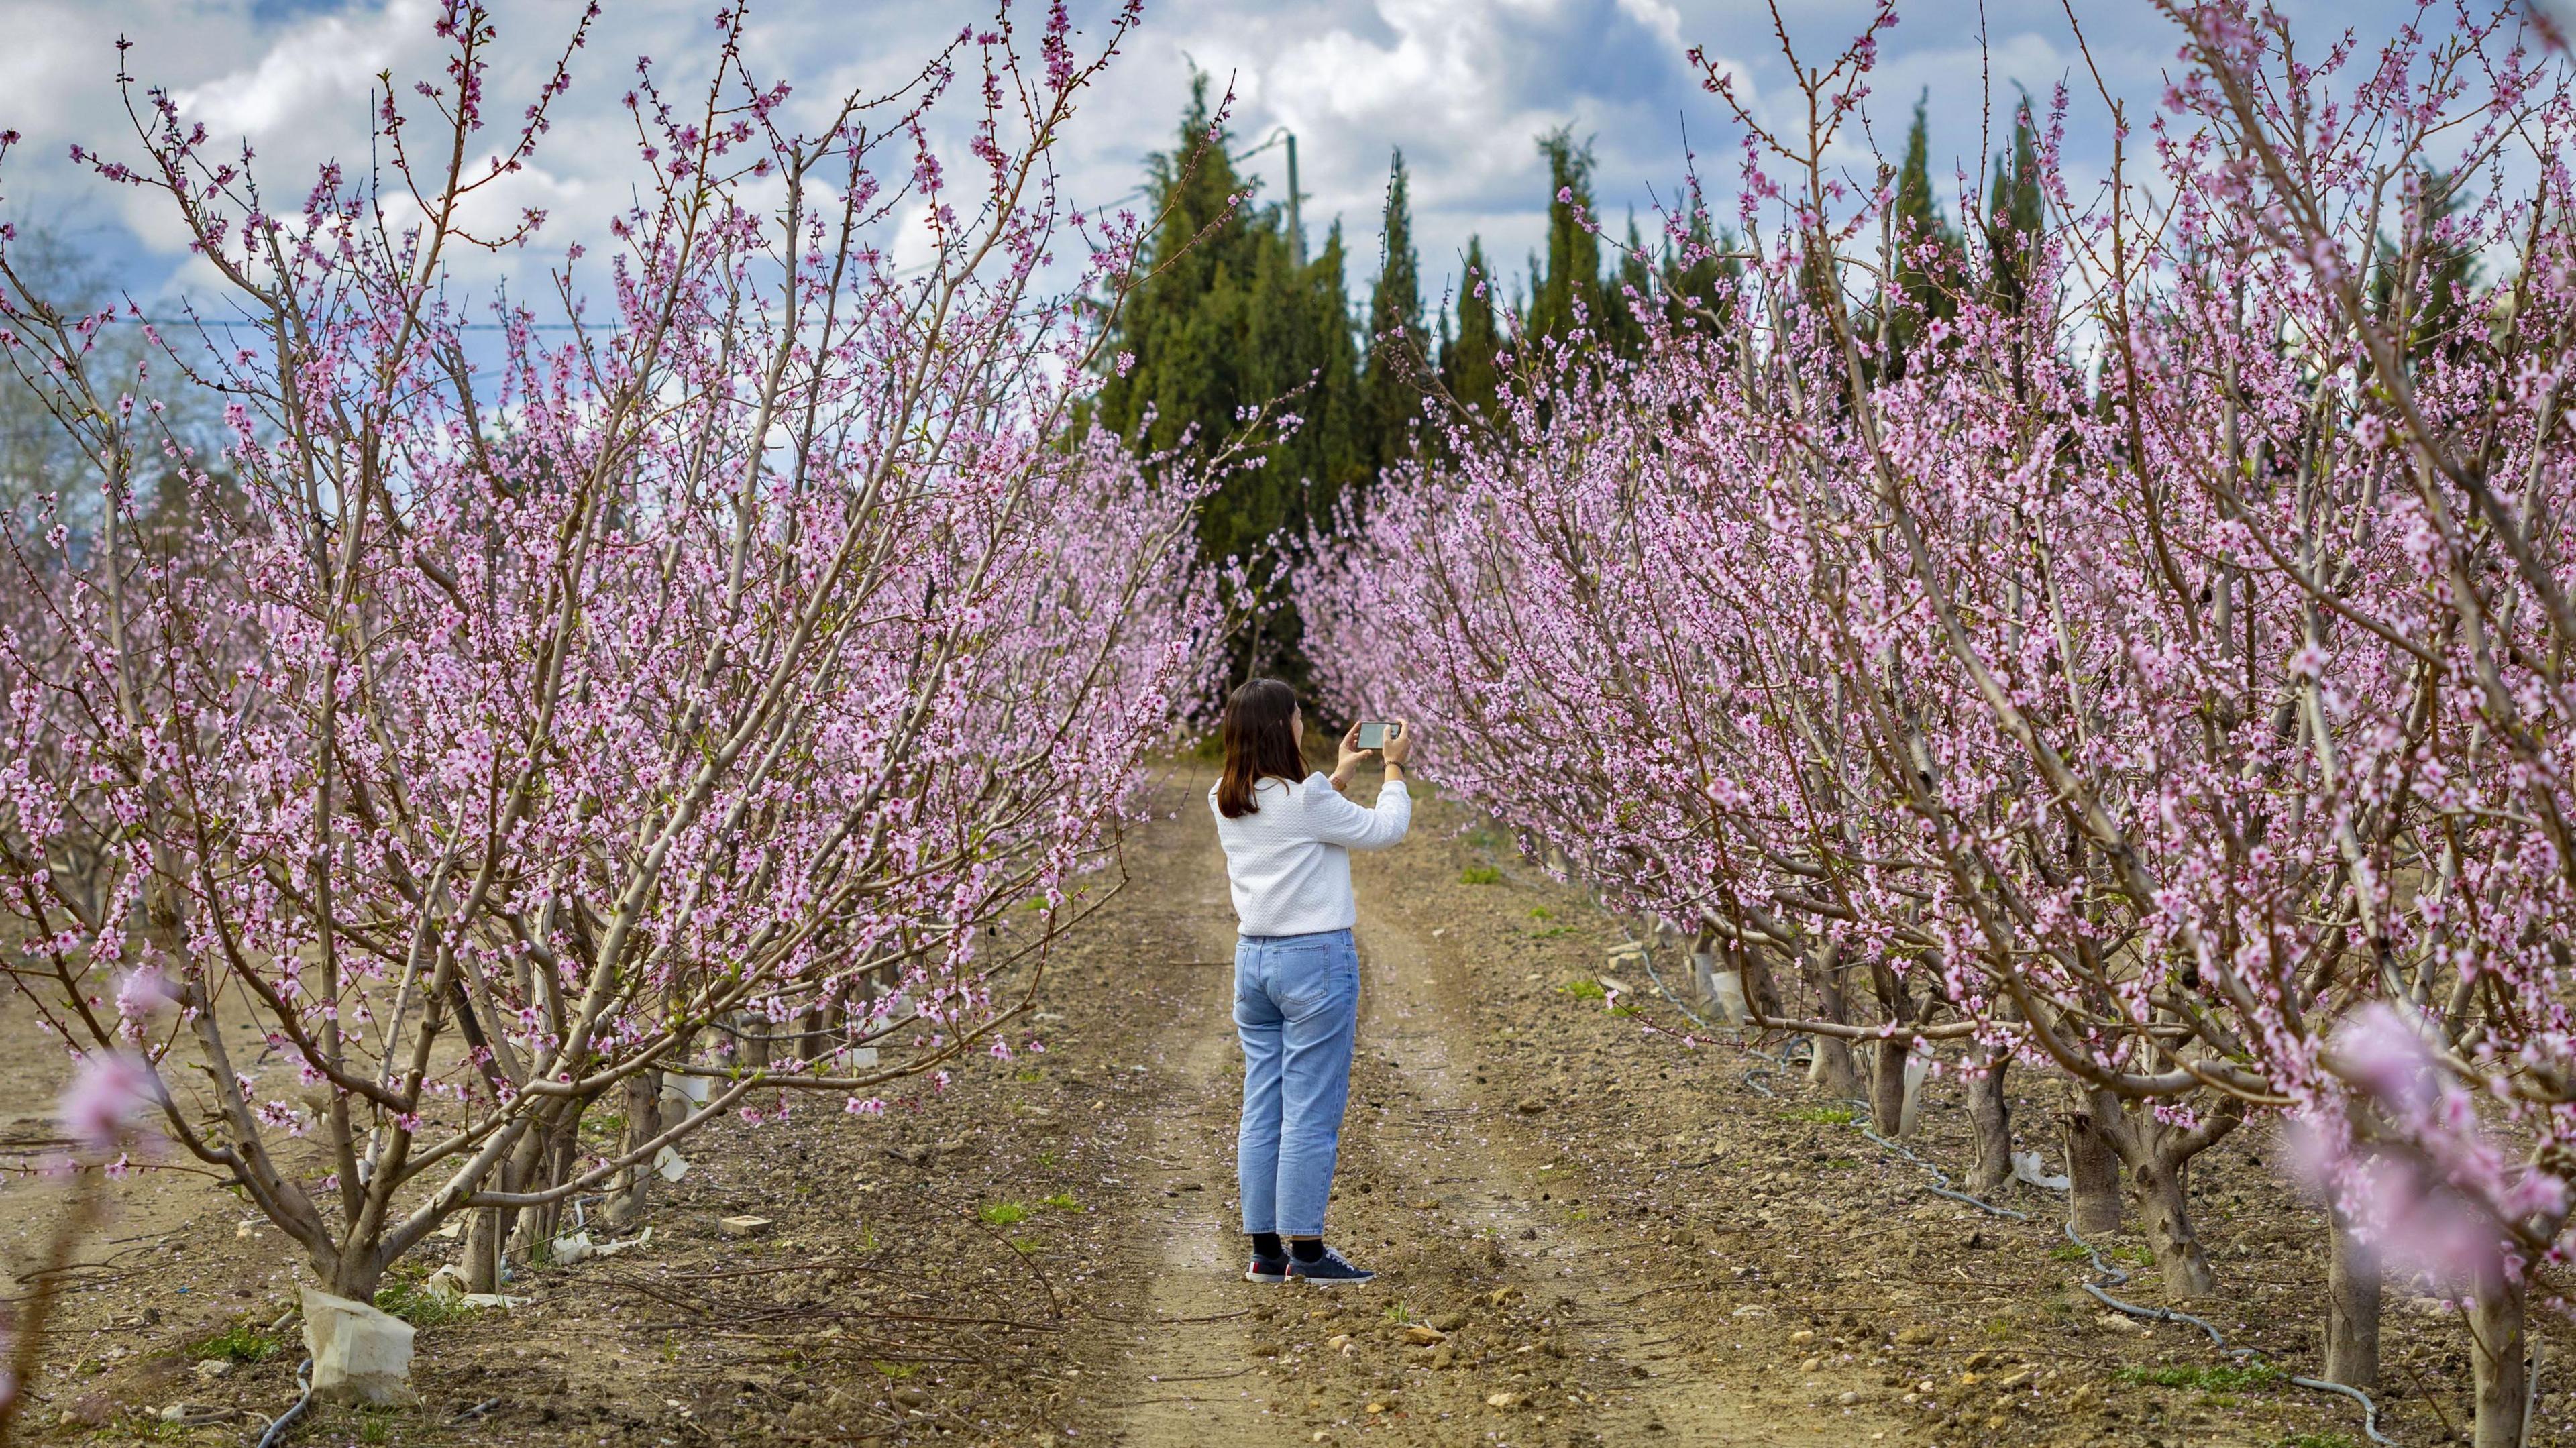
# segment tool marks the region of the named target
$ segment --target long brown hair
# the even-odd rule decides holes
[[[1292,782],[1306,777],[1305,763],[1296,741],[1293,723],[1298,707],[1296,695],[1288,685],[1273,679],[1254,679],[1237,688],[1228,698],[1220,725],[1225,764],[1217,790],[1217,808],[1226,818],[1236,819],[1258,811],[1254,792],[1263,777],[1276,777]]]

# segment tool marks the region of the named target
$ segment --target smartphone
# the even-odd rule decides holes
[[[1366,750],[1382,749],[1389,738],[1401,732],[1399,723],[1380,721],[1363,721],[1358,724],[1357,747]]]

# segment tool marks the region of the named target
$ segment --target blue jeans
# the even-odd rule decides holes
[[[1244,1231],[1320,1237],[1332,1180],[1354,1049],[1359,985],[1356,948],[1350,929],[1289,936],[1242,936],[1238,941],[1234,1011],[1245,1062],[1243,1110],[1239,1135],[1238,1167]]]

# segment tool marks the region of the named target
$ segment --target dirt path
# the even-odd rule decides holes
[[[1125,1332],[1118,1441],[1143,1448],[1329,1441],[1357,1433],[1388,1442],[1826,1444],[1850,1441],[1847,1419],[1803,1427],[1712,1380],[1687,1360],[1671,1314],[1639,1301],[1630,1246],[1549,1205],[1564,1181],[1530,1118],[1482,1074],[1466,960],[1365,896],[1358,934],[1364,970],[1360,1046],[1329,1235],[1382,1278],[1359,1289],[1258,1288],[1241,1282],[1232,1156],[1239,1069],[1229,1021],[1232,920],[1212,828],[1201,811],[1183,807],[1140,854],[1135,890],[1160,918],[1154,937],[1191,941],[1204,964],[1172,965],[1182,1005],[1147,1060],[1171,1105],[1131,1140],[1148,1185],[1145,1317]]]

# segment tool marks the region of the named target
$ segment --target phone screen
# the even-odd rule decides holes
[[[1364,721],[1358,725],[1357,747],[1364,749],[1379,749],[1384,746],[1389,732],[1389,726],[1386,722]]]

